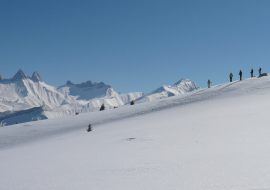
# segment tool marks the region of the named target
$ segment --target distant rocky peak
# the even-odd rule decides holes
[[[74,85],[69,79],[66,83],[66,85]]]
[[[193,82],[191,80],[183,78],[183,79],[180,80],[173,85],[174,86],[185,83],[189,82]]]
[[[106,87],[111,88],[111,85],[107,85],[103,82],[99,82],[101,83],[97,83],[96,86],[97,88],[101,88]]]
[[[76,87],[81,88],[92,87],[97,83],[94,82],[93,84],[93,82],[89,80],[86,82],[84,82],[80,84],[76,84]]]
[[[32,80],[36,82],[43,82],[39,74],[35,71],[32,76],[31,79]]]
[[[176,90],[182,93],[194,91],[195,90],[200,89],[200,87],[194,82],[188,79],[181,79],[181,80],[175,83],[171,88]]]
[[[20,69],[14,76],[12,79],[14,81],[19,80],[23,80],[28,78],[22,70]]]
[[[90,88],[88,87],[93,88],[91,87],[97,88],[101,88],[106,87],[111,88],[111,86],[110,85],[106,85],[104,82],[96,83],[98,82],[93,82],[89,80],[87,82],[79,83],[81,84],[76,84],[72,83],[69,79],[66,84],[66,85],[70,86],[73,85],[78,88]]]

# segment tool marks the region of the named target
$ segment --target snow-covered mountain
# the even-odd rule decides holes
[[[43,189],[72,190],[76,189],[113,190],[162,190],[166,189],[195,190],[269,190],[270,184],[270,158],[269,154],[270,142],[270,132],[269,121],[270,103],[269,99],[270,91],[270,76],[244,79],[226,83],[172,97],[130,106],[122,106],[118,108],[99,112],[86,113],[54,119],[23,123],[7,127],[0,127],[0,182],[2,190],[30,190]],[[89,134],[86,130],[90,123],[93,129]]]
[[[159,99],[165,98],[177,95],[182,94],[196,90],[200,89],[200,88],[197,84],[192,81],[188,79],[181,79],[181,80],[177,82],[172,86],[166,86],[164,85],[150,93],[147,94],[141,97],[136,100],[134,100],[138,103],[156,100]]]
[[[98,110],[102,104],[105,104],[106,109],[109,109],[127,104],[132,100],[137,99],[146,93],[141,92],[122,94],[117,92],[109,85],[102,82],[98,83],[89,81],[79,84],[74,84],[69,80],[65,85],[58,87],[51,86],[44,83],[40,75],[36,72],[33,73],[32,77],[28,77],[21,69],[14,76],[13,78],[5,79],[0,75],[0,126],[36,120],[52,118],[78,113],[89,112]]]
[[[58,91],[64,94],[69,95],[76,96],[78,100],[88,100],[96,98],[110,97],[117,96],[120,94],[114,90],[110,85],[106,85],[106,84],[102,82],[98,83],[90,81],[84,82],[80,84],[74,84],[70,81],[67,81],[66,85],[61,86],[57,88]]]
[[[60,117],[77,113],[83,113],[97,111],[99,110],[102,104],[104,104],[106,109],[111,109],[128,104],[133,100],[137,103],[141,103],[169,97],[193,91],[200,88],[197,84],[188,79],[183,79],[179,81],[172,86],[163,86],[150,93],[138,92],[123,94],[117,92],[109,85],[102,82],[98,83],[90,81],[84,82],[80,84],[75,84],[68,80],[66,84],[58,87],[50,86],[45,83],[37,72],[34,72],[30,78],[20,69],[14,76],[13,78],[7,79],[0,76],[0,126],[2,126],[31,121],[53,118]]]
[[[9,111],[17,111],[26,110],[35,107],[39,107],[44,106],[50,108],[54,108],[59,106],[65,101],[72,102],[76,101],[76,98],[71,96],[60,93],[55,87],[45,84],[37,72],[34,72],[31,78],[25,75],[25,73],[20,69],[14,76],[13,78],[9,79],[4,79],[0,81],[0,112]]]

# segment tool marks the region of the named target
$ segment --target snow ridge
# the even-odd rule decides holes
[[[168,86],[164,85],[150,93],[136,100],[138,103],[156,100],[178,95],[181,94],[182,94],[196,90],[200,89],[200,88],[197,84],[192,81],[188,79],[181,79],[172,86]]]

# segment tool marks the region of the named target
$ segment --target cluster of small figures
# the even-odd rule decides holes
[[[230,78],[230,82],[232,82],[232,80],[233,76],[232,71],[229,76]],[[240,77],[240,80],[242,80],[242,72],[240,69],[239,73]],[[208,88],[210,88],[210,84],[212,83],[209,79],[207,83],[208,84]],[[251,77],[253,77],[253,69],[251,69],[251,71],[250,74],[251,72]],[[259,70],[259,75],[261,75],[261,68],[259,68],[259,69],[258,72]]]

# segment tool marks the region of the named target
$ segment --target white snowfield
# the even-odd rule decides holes
[[[176,189],[185,190],[217,190],[221,189],[244,190],[265,190],[270,189],[270,83],[270,76],[259,78],[252,78],[219,85],[204,89],[159,100],[139,104],[122,106],[116,109],[87,113],[71,116],[25,123],[0,128],[0,189],[7,190],[72,190],[76,189],[107,190],[137,190],[141,189],[166,190]],[[88,133],[86,129],[90,122],[94,130]]]

